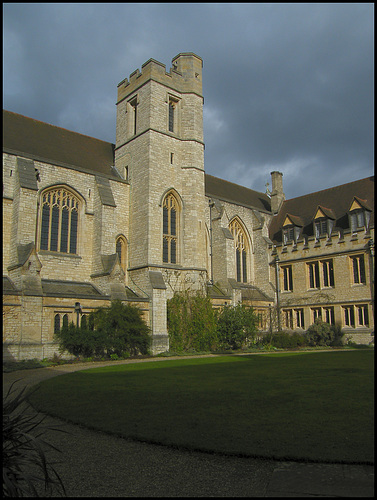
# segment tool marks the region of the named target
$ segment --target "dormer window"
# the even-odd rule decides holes
[[[290,242],[296,243],[299,236],[303,224],[300,218],[298,217],[287,214],[283,226],[283,232],[282,230],[283,238],[283,244],[286,245]]]
[[[363,228],[367,229],[369,225],[370,216],[371,212],[366,206],[365,201],[362,200],[356,197],[355,196],[349,211],[350,223],[351,232],[354,232],[358,230]]]
[[[317,240],[321,237],[326,235],[330,236],[332,231],[333,225],[336,218],[332,210],[324,207],[318,206],[314,218],[314,232],[316,240]]]
[[[328,234],[328,219],[320,219],[315,221],[315,234],[316,238],[319,238],[321,236],[326,236],[324,235]]]
[[[292,225],[292,226],[285,227],[283,230],[283,240],[285,246],[288,242],[296,240],[295,239],[295,226]]]

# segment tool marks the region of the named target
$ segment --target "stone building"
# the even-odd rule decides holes
[[[153,352],[168,350],[166,302],[177,290],[202,291],[211,297],[214,307],[242,302],[255,308],[259,315],[261,330],[268,330],[272,310],[279,311],[280,327],[286,329],[306,329],[318,315],[330,322],[338,322],[360,342],[371,343],[373,328],[373,177],[290,200],[285,200],[281,172],[272,172],[272,193],[262,193],[205,174],[204,165],[202,74],[202,59],[192,53],[181,53],[174,58],[169,73],[163,64],[151,59],[118,85],[115,145],[6,111],[3,116],[3,359],[45,358],[58,351],[53,333],[69,321],[79,322],[93,309],[119,299],[140,307],[151,330]]]

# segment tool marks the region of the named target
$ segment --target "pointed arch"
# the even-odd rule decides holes
[[[39,229],[38,242],[39,240],[39,250],[46,250],[56,252],[78,254],[79,219],[79,215],[83,205],[83,199],[76,191],[66,185],[55,185],[44,189],[40,194]]]
[[[236,273],[235,273],[237,282],[240,282],[247,283],[250,276],[250,259],[251,245],[245,227],[237,215],[230,221],[229,225],[229,229],[234,239],[234,244]]]
[[[181,204],[175,190],[170,190],[166,193],[162,203],[163,216],[162,243],[162,259],[164,263],[175,264],[179,263],[179,248],[180,226]]]
[[[121,234],[117,236],[116,241],[116,253],[118,256],[120,265],[123,271],[126,273],[128,260],[128,243],[126,237]]]

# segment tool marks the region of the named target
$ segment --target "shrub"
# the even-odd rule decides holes
[[[200,351],[213,350],[217,346],[216,325],[216,316],[209,298],[199,293],[193,295],[186,292],[175,294],[172,299],[168,300],[167,309],[168,326],[170,350],[179,352],[191,350]]]
[[[297,332],[292,333],[284,332],[276,333],[272,336],[271,344],[278,348],[294,348],[301,347],[307,345],[307,339],[305,335]]]
[[[111,356],[126,357],[130,355],[144,354],[148,354],[150,345],[150,340],[149,329],[143,320],[141,311],[134,307],[114,300],[108,308],[100,308],[90,314],[87,322],[80,327],[76,327],[73,323],[63,327],[56,335],[60,346],[60,350],[66,350],[70,353],[76,356],[81,356],[85,358]]]
[[[15,395],[14,382],[3,400],[3,496],[7,497],[38,496],[38,487],[43,486],[46,496],[50,496],[54,489],[65,496],[65,488],[59,476],[51,464],[47,463],[45,450],[47,446],[59,452],[59,450],[44,440],[43,436],[47,430],[66,432],[56,427],[40,427],[45,417],[41,417],[27,406],[25,401],[31,394],[25,392],[25,387]]]
[[[344,334],[341,330],[341,327],[338,325],[331,325],[322,321],[320,318],[317,318],[314,323],[308,328],[306,336],[307,336],[309,346],[338,346],[342,345],[342,338]]]
[[[252,308],[248,308],[241,304],[236,305],[238,306],[226,306],[220,310],[218,314],[217,333],[220,349],[239,349],[246,346],[247,343],[251,343],[256,336],[257,328],[257,318]]]

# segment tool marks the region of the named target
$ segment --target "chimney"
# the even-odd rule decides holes
[[[277,171],[273,171],[271,174],[272,183],[271,202],[271,210],[274,215],[278,213],[284,200],[285,200],[285,196],[283,190],[283,184],[282,180],[283,174]]]

